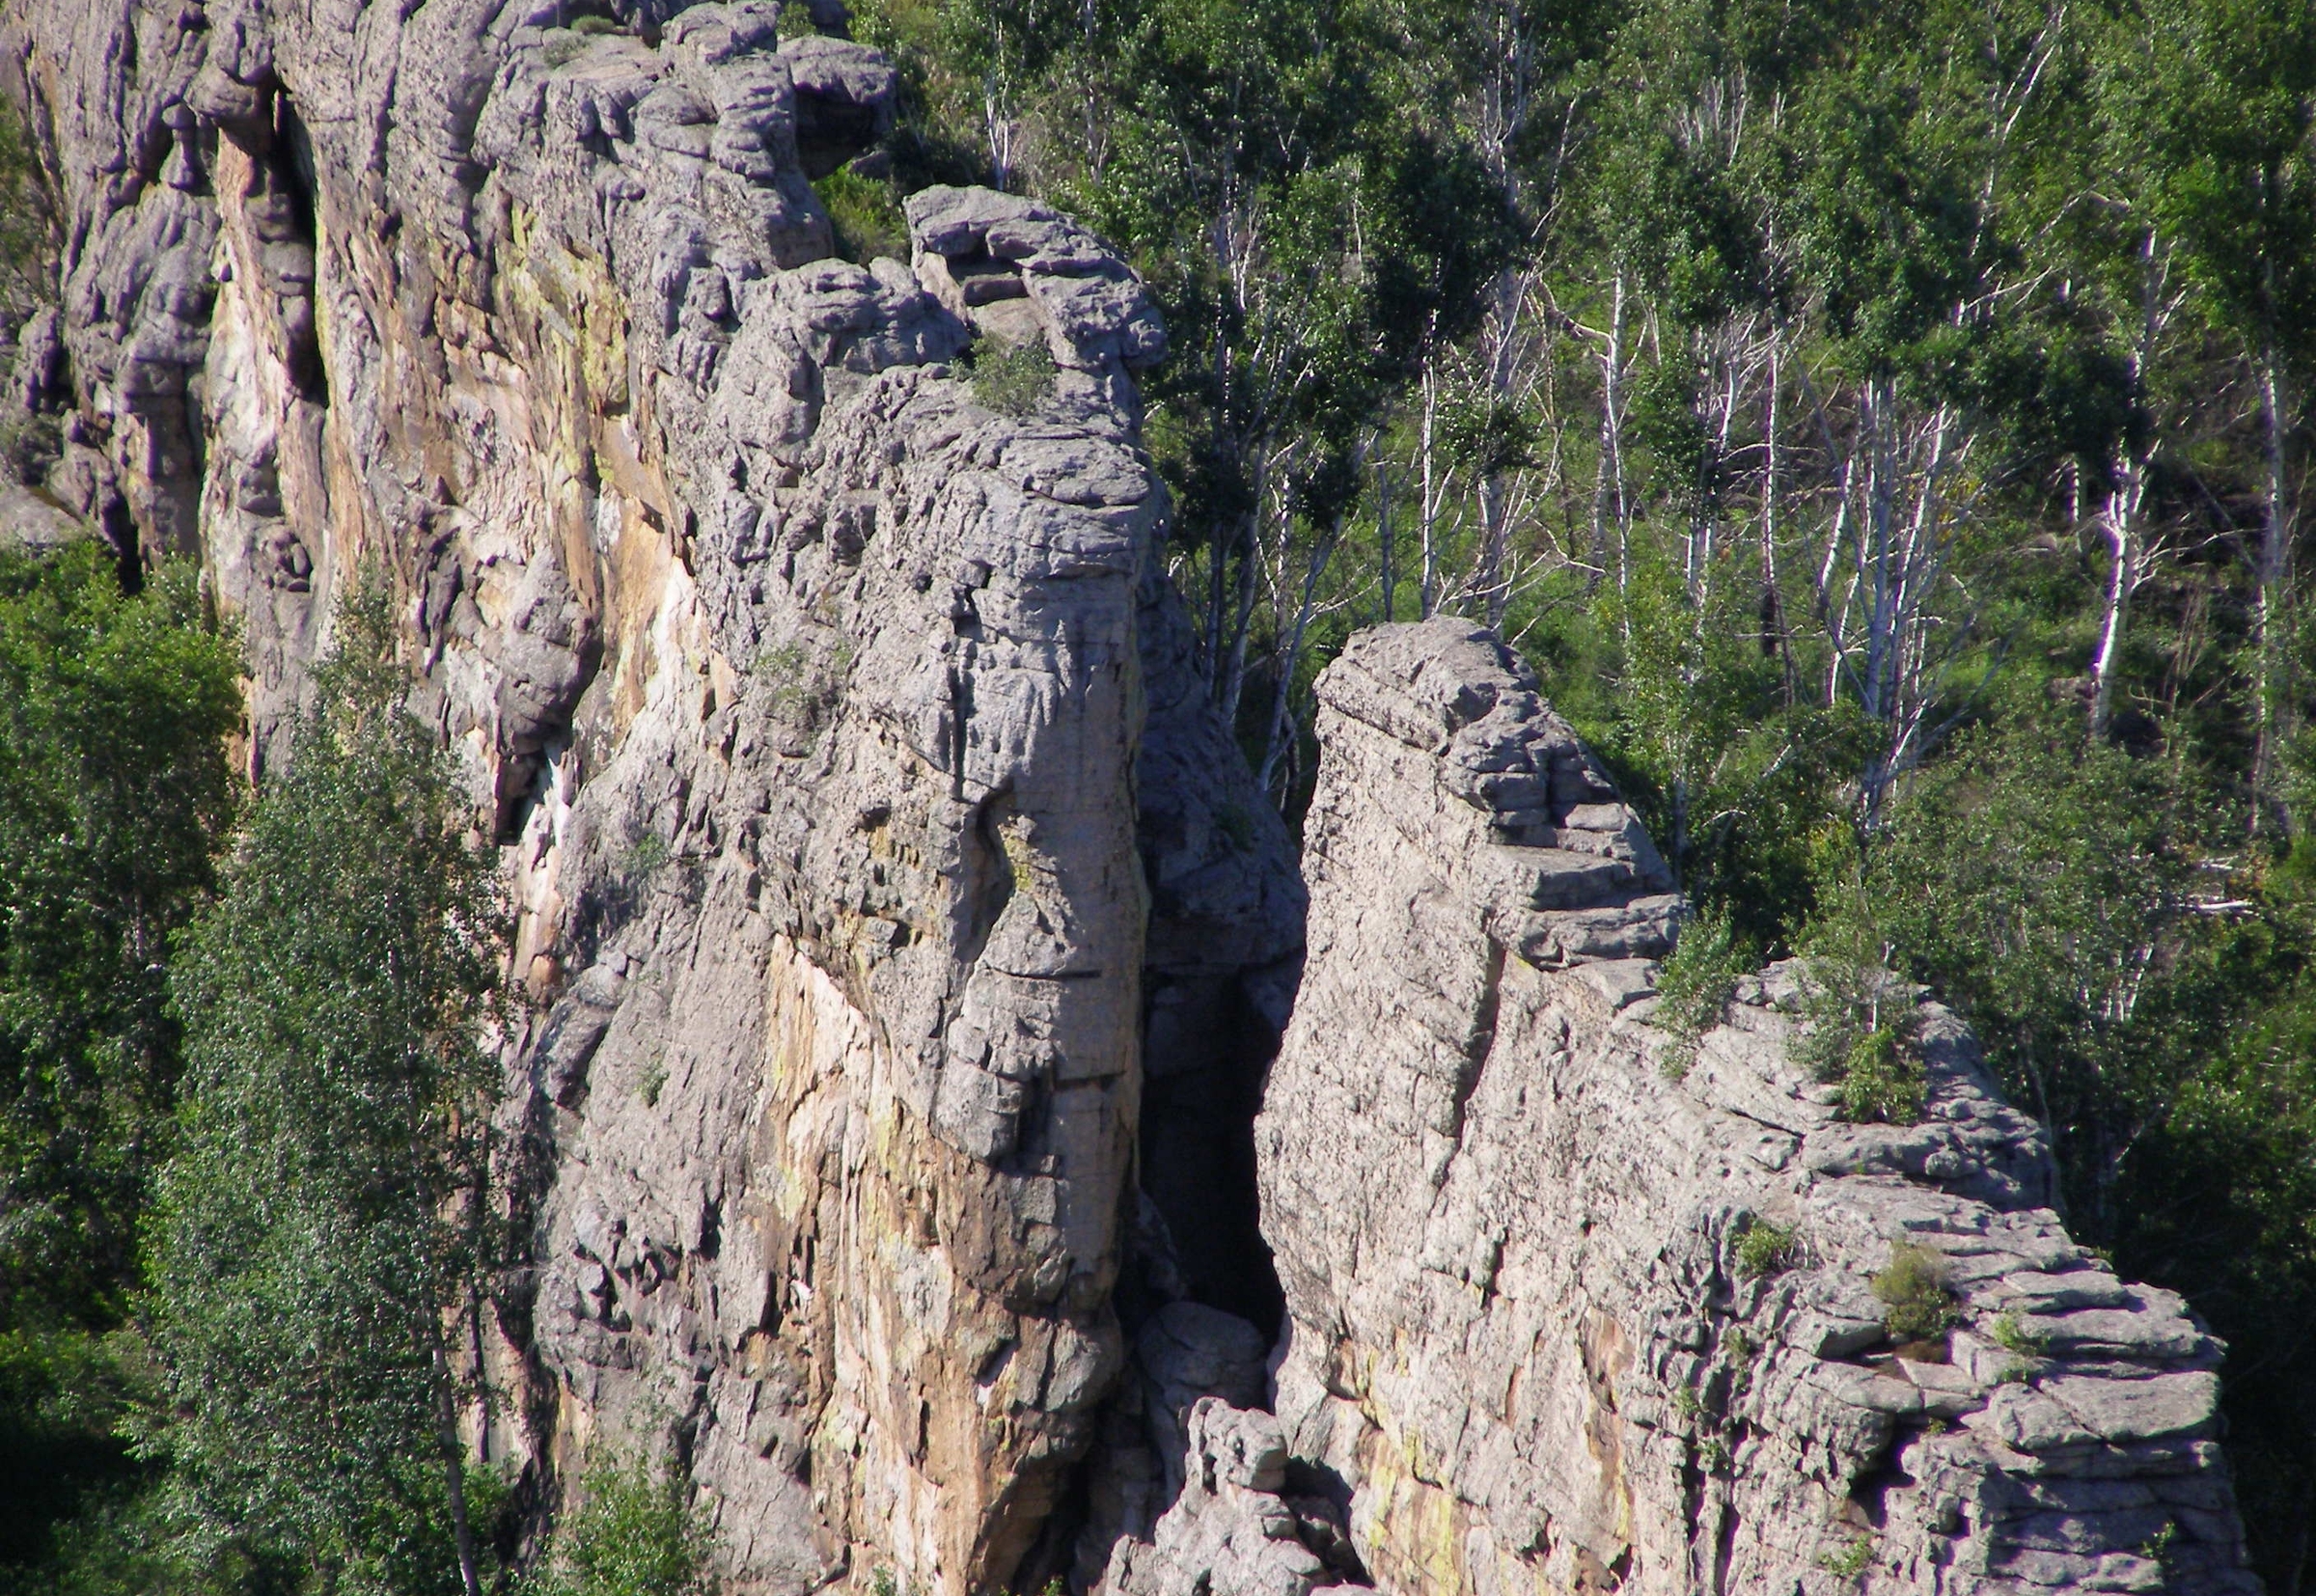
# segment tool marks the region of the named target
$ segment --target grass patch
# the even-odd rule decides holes
[[[2048,1343],[2045,1337],[2026,1330],[2018,1314],[2011,1310],[2005,1310],[1995,1319],[1989,1329],[1990,1337],[2005,1350],[2024,1357],[2042,1357],[2047,1354]]]
[[[1853,1580],[1861,1577],[1873,1560],[1875,1546],[1874,1536],[1866,1535],[1850,1542],[1843,1549],[1820,1555],[1820,1566],[1840,1577]]]

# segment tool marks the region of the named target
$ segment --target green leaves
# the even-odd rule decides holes
[[[566,1525],[560,1527],[541,1574],[531,1582],[524,1596],[708,1596],[718,1587],[707,1572],[707,1527],[683,1501],[681,1481],[672,1468],[652,1469],[637,1456],[613,1456],[591,1467],[580,1481],[581,1504]]]
[[[223,740],[238,724],[237,662],[230,641],[202,628],[189,571],[163,570],[134,598],[121,594],[109,555],[92,540],[42,559],[0,551],[0,1328],[74,1323],[100,1330],[111,1324],[135,1278],[134,1230],[146,1182],[164,1145],[177,1063],[177,1027],[165,1011],[162,964],[178,932],[213,886],[212,853],[232,813],[235,789]]]
[[[366,587],[340,612],[338,647],[317,675],[317,705],[300,723],[289,765],[254,808],[221,901],[196,922],[172,982],[187,1038],[180,1147],[163,1173],[152,1224],[152,1316],[171,1411],[153,1445],[171,1460],[178,1507],[206,1542],[235,1540],[295,1559],[338,1588],[437,1589],[456,1577],[457,1455],[446,1315],[478,1305],[496,1248],[487,1205],[488,1126],[497,1072],[477,1042],[494,989],[496,925],[488,853],[469,839],[470,819],[429,730],[405,715],[385,593]]]

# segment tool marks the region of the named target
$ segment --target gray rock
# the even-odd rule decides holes
[[[1820,1561],[1853,1537],[1836,1527],[1861,1504],[1877,1527],[1872,1590],[2150,1589],[2164,1572],[2137,1551],[2163,1519],[2148,1485],[2185,1477],[2217,1500],[2228,1490],[2208,1437],[2217,1396],[2212,1344],[2171,1300],[2091,1269],[2048,1208],[2052,1166],[2038,1128],[2000,1101],[1967,1032],[1943,1007],[1922,1004],[1929,1109],[1918,1126],[1846,1125],[1789,1052],[1799,971],[1780,966],[1747,983],[1679,1073],[1664,1068],[1674,1043],[1651,1025],[1653,966],[1676,922],[1662,867],[1604,774],[1495,639],[1464,622],[1441,619],[1360,633],[1319,681],[1322,760],[1304,858],[1311,892],[1307,970],[1256,1128],[1264,1217],[1290,1311],[1274,1390],[1296,1470],[1341,1482],[1356,1556],[1383,1590],[1820,1588]],[[1870,1282],[1898,1241],[1942,1252],[1962,1318],[1946,1362],[1892,1354]],[[2247,1577],[2228,1518],[2194,1524],[2180,1510],[2170,1588],[2231,1591]],[[1755,1223],[1788,1226],[1795,1242],[1773,1275],[1745,1274],[1736,1244]],[[2041,1333],[2043,1357],[2001,1345]]]
[[[1158,565],[1167,502],[1140,444],[1134,376],[1166,349],[1149,295],[1115,251],[1046,206],[976,188],[912,196],[910,261],[839,262],[811,179],[861,155],[892,124],[893,67],[842,39],[780,39],[773,0],[643,0],[620,32],[573,34],[546,0],[359,8],[211,0],[175,7],[17,6],[1,20],[68,211],[58,314],[18,341],[16,398],[70,405],[48,489],[69,515],[193,557],[249,646],[252,772],[272,767],[346,581],[367,558],[395,582],[413,690],[503,839],[526,1012],[509,1027],[507,1126],[532,1252],[482,1373],[510,1394],[490,1461],[551,1471],[677,1427],[722,1573],[747,1591],[800,1594],[888,1568],[912,1588],[961,1596],[1016,1579],[1065,1492],[1085,1486],[1088,1582],[1117,1592],[1305,1595],[1364,1574],[1387,1590],[1825,1588],[1834,1516],[1870,1498],[1885,1589],[2141,1588],[2154,1575],[2128,1533],[2168,1513],[2175,1589],[2244,1589],[2240,1534],[2211,1426],[2216,1347],[2176,1303],[2093,1269],[2052,1214],[2048,1151],[1943,1008],[1922,1006],[1932,1114],[1915,1128],[1846,1126],[1789,1059],[1795,971],[1751,979],[1677,1083],[1649,1013],[1683,908],[1640,823],[1521,664],[1483,631],[1450,619],[1362,633],[1321,682],[1323,764],[1300,879],[1285,832],[1204,698],[1187,622]],[[1867,1281],[1900,1236],[1944,1252],[1966,1319],[1944,1365],[1889,1358]],[[1035,338],[1059,371],[1033,416],[992,415],[949,362]],[[1751,1223],[1794,1226],[1796,1261],[1764,1280],[1735,1262]],[[2048,1337],[2028,1361],[1999,1345],[2002,1312]]]
[[[51,496],[14,482],[0,482],[0,547],[38,553],[51,551],[95,536],[93,528],[62,508]]]

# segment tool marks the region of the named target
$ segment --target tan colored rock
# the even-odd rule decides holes
[[[773,0],[650,4],[651,28],[574,34],[552,0],[430,0],[416,8],[213,0],[175,7],[17,6],[0,33],[36,96],[71,221],[55,338],[76,388],[49,487],[71,513],[151,552],[191,552],[250,646],[253,766],[272,761],[345,585],[367,563],[395,586],[417,711],[440,729],[504,847],[518,919],[510,967],[537,1001],[509,1035],[508,1202],[533,1254],[508,1284],[485,1362],[512,1404],[467,1417],[476,1446],[558,1496],[610,1445],[672,1447],[739,1593],[898,1583],[961,1596],[1052,1568],[1120,1596],[1300,1595],[1366,1575],[1391,1591],[1842,1589],[1828,1562],[1872,1529],[1871,1589],[2247,1588],[2212,1418],[2214,1346],[2173,1299],[2118,1282],[2065,1237],[2033,1125],[2000,1103],[1953,1017],[1924,1005],[1932,1113],[1919,1127],[1847,1126],[1790,1061],[1794,972],[1752,979],[1677,1084],[1647,1014],[1681,908],[1641,826],[1528,674],[1486,634],[1448,620],[1362,634],[1323,680],[1322,785],[1308,830],[1309,926],[1285,835],[1204,699],[1184,619],[1153,558],[1167,507],[1139,441],[1134,378],[1165,335],[1133,273],[1080,227],[1023,198],[946,188],[911,199],[911,261],[841,262],[810,182],[890,117],[894,75],[858,45],[781,41]],[[1943,1365],[1891,1358],[1867,1280],[1901,1236],[1942,1251],[1967,1314]],[[990,414],[951,364],[973,341],[1051,352],[1055,386],[1026,417]],[[1735,1244],[1753,1218],[1795,1227],[1802,1261],[1767,1280],[1736,1270]],[[1257,1357],[1283,1292],[1288,1318],[1266,1394]],[[2007,1351],[2000,1314],[2047,1337],[2048,1361]],[[2175,1525],[2167,1571],[2140,1552]]]
[[[94,486],[152,548],[195,551],[251,646],[255,762],[273,758],[338,594],[366,561],[396,585],[418,708],[461,757],[507,850],[519,917],[512,965],[539,1005],[510,1044],[515,1217],[537,1240],[490,1357],[516,1408],[470,1422],[491,1455],[571,1481],[599,1443],[677,1445],[738,1588],[796,1592],[888,1568],[918,1591],[985,1590],[1008,1577],[1086,1447],[1125,1356],[1112,1297],[1134,1197],[1144,904],[1134,778],[1144,698],[1140,625],[1163,499],[1138,445],[1129,371],[1164,345],[1133,273],[1048,210],[954,190],[951,206],[1071,242],[1024,268],[1083,277],[1017,302],[1061,367],[1048,401],[1023,418],[990,415],[946,363],[977,334],[901,262],[842,263],[806,177],[890,123],[894,69],[857,44],[779,40],[773,3],[672,7],[656,32],[569,33],[556,6],[455,1],[380,10],[215,0],[204,10],[18,8],[10,42],[54,122],[74,226],[64,321]],[[175,152],[157,166],[139,143],[155,126]]]
[[[1652,976],[1676,919],[1661,866],[1601,771],[1537,697],[1534,679],[1484,631],[1447,619],[1359,634],[1320,680],[1322,764],[1305,861],[1311,893],[1308,969],[1257,1128],[1265,1234],[1275,1249],[1291,1314],[1275,1400],[1298,1470],[1340,1482],[1357,1555],[1383,1591],[2002,1591],[2059,1588],[2251,1590],[2234,1518],[2189,1502],[2226,1500],[2226,1478],[2211,1443],[2219,1349],[2166,1294],[2124,1286],[2070,1241],[2048,1207],[2052,1175],[2039,1131],[1998,1099],[1965,1030],[1933,1004],[1922,1008],[1930,1110],[1919,1126],[1844,1125],[1788,1054],[1798,995],[1791,968],[1750,981],[1678,1080],[1666,1072],[1673,1040],[1648,1023]],[[1941,1252],[1962,1314],[1949,1364],[1893,1358],[1869,1281],[1899,1241]],[[1736,1244],[1754,1222],[1795,1230],[1793,1266],[1760,1279],[1740,1268]],[[1998,1343],[2047,1329],[2047,1358],[2020,1357]],[[2165,1523],[2175,1527],[2164,1568],[2140,1553]]]

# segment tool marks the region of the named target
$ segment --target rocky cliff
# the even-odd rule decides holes
[[[1159,554],[1168,507],[1142,449],[1134,373],[1163,355],[1164,332],[1127,265],[1066,218],[1016,197],[935,188],[909,201],[910,260],[842,261],[810,180],[868,153],[894,114],[890,64],[761,0],[14,1],[5,56],[66,205],[61,304],[13,331],[18,397],[62,415],[62,452],[41,487],[135,556],[191,555],[249,647],[252,772],[290,755],[282,731],[346,584],[374,570],[401,602],[413,705],[459,755],[507,860],[525,1016],[507,1041],[510,1205],[529,1247],[481,1355],[507,1400],[467,1422],[544,1524],[604,1444],[674,1447],[736,1589],[1097,1587],[1118,1592],[1523,1589],[2237,1589],[2245,1583],[2211,1425],[2216,1348],[2168,1298],[2118,1282],[2064,1238],[2035,1128],[1997,1102],[1960,1028],[1927,1007],[1933,1116],[1903,1131],[1845,1125],[1788,1057],[1792,974],[1752,981],[1677,1083],[1647,1013],[1679,906],[1631,812],[1495,643],[1448,622],[1365,634],[1325,678],[1322,780],[1302,863],[1212,712]],[[1891,1355],[1866,1280],[1907,1237],[1935,1248],[1968,1315],[1943,1363]],[[1028,347],[1054,365],[1042,396],[984,376]],[[1768,1271],[1735,1261],[1756,1223],[1795,1237]]]

